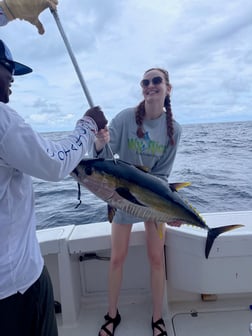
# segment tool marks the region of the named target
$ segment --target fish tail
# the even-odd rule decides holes
[[[209,229],[208,232],[205,249],[205,257],[208,258],[209,254],[215,239],[221,234],[237,228],[243,227],[245,225],[237,224],[232,224],[234,225],[223,226]]]

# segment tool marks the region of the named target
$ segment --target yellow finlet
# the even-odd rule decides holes
[[[191,182],[178,182],[174,183],[171,183],[169,184],[171,189],[177,191],[183,188],[191,185]]]
[[[155,224],[158,234],[161,240],[162,238],[163,240],[163,224],[165,223],[159,223],[159,224],[155,222]]]

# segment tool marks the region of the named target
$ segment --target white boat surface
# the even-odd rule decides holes
[[[233,224],[243,224],[244,227],[222,234],[215,240],[208,259],[205,258],[206,230],[184,225],[179,228],[167,226],[164,252],[165,256],[166,278],[166,291],[163,304],[164,318],[169,336],[245,336],[250,335],[249,328],[252,321],[252,211],[235,211],[231,212],[206,213],[201,214],[210,227],[214,227]],[[97,335],[100,328],[104,321],[103,317],[107,311],[108,266],[110,253],[110,222],[104,222],[81,225],[73,225],[38,230],[37,234],[43,256],[51,276],[53,284],[55,300],[60,303],[61,312],[57,314],[57,319],[60,336],[90,336]],[[122,317],[122,321],[115,332],[116,336],[145,336],[152,335],[151,324],[152,310],[149,281],[149,265],[146,253],[144,226],[142,222],[133,225],[128,256],[125,264],[123,283],[118,307]]]

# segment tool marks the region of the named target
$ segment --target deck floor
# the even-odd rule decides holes
[[[249,326],[252,321],[252,311],[244,309],[239,310],[199,312],[197,316],[193,316],[189,313],[176,313],[171,320],[165,319],[168,335],[169,336],[250,336],[249,331]],[[133,302],[120,304],[120,312],[122,320],[116,331],[116,336],[130,336],[134,335],[141,336],[152,336],[151,323],[151,313],[152,309],[149,301],[145,302]],[[83,305],[80,313],[78,325],[71,327],[63,327],[59,326],[59,336],[97,336],[100,328],[104,321],[103,317],[106,312],[106,305],[99,305],[87,306]]]
[[[228,311],[210,312],[198,313],[198,315],[193,317],[191,314],[178,314],[174,316],[173,321],[175,336],[240,336],[249,336],[249,326],[252,321],[252,312],[248,310],[242,311]]]
[[[120,324],[116,330],[116,336],[130,336],[134,335],[143,336],[152,336],[151,325],[151,305],[147,306],[143,303],[134,303],[129,304],[124,304],[120,305],[120,312],[122,320]],[[86,335],[89,336],[98,335],[99,330],[101,326],[105,321],[103,317],[106,313],[106,306],[89,307],[88,309],[83,306],[80,313],[80,320],[79,324],[75,327],[71,328],[65,328],[59,327],[59,336],[82,336]]]

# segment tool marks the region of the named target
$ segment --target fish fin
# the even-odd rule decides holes
[[[154,224],[158,234],[161,240],[163,237],[162,224],[164,223],[158,223],[155,221],[154,220]]]
[[[113,207],[108,204],[107,208],[108,210],[108,219],[111,224],[112,222],[117,209]]]
[[[119,187],[115,189],[118,194],[122,197],[129,201],[130,202],[138,205],[145,206],[145,205],[140,202],[130,193],[129,189],[123,187]]]
[[[174,220],[169,221],[169,223],[167,222],[166,224],[173,227],[180,227],[183,223],[184,222],[178,219],[174,219]]]
[[[170,183],[169,186],[172,191],[177,191],[183,188],[191,185],[191,182],[179,182],[175,183]]]
[[[163,239],[163,224],[165,223],[158,223],[160,224],[156,224],[157,229],[160,239]]]
[[[245,225],[237,224],[232,224],[234,225],[223,226],[215,228],[210,228],[208,232],[206,244],[205,249],[205,257],[208,258],[209,254],[215,239],[221,234],[237,228],[243,227]]]

